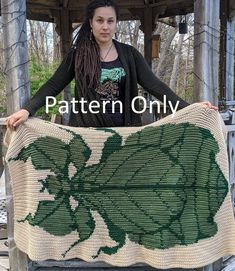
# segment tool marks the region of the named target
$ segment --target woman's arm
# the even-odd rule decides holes
[[[156,76],[155,76],[150,67],[142,55],[133,46],[133,52],[136,64],[137,76],[138,83],[146,90],[152,95],[158,99],[158,100],[163,101],[164,94],[166,97],[167,101],[171,101],[173,106],[175,106],[178,100],[179,104],[178,108],[183,108],[189,105],[189,104],[178,96],[164,83]]]
[[[16,112],[11,115],[6,119],[6,123],[7,127],[14,129],[15,128],[26,121],[28,119],[29,115],[33,115],[37,110],[45,104],[46,100],[46,96],[55,96],[59,94],[73,79],[75,75],[74,68],[74,59],[75,49],[71,49],[58,68],[54,74],[38,91],[22,108],[22,109]]]

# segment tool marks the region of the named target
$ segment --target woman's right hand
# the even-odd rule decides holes
[[[14,113],[8,117],[7,116],[6,122],[7,128],[15,129],[17,127],[21,124],[25,122],[28,118],[29,116],[29,112],[27,110],[23,109],[20,110]]]

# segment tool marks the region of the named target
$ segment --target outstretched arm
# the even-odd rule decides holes
[[[75,75],[74,70],[74,59],[75,49],[71,49],[51,78],[40,88],[37,92],[21,109],[25,109],[32,115],[41,107],[45,105],[46,100],[46,96],[57,96],[73,79]]]
[[[33,115],[37,110],[45,104],[46,100],[46,96],[55,96],[59,94],[73,79],[75,75],[74,68],[74,59],[75,49],[71,49],[51,78],[41,87],[38,91],[22,108],[22,109],[9,116],[6,121],[7,127],[14,129],[15,128],[26,121],[29,115]]]
[[[146,61],[140,53],[133,46],[133,53],[135,57],[137,71],[138,81],[139,84],[152,95],[158,99],[158,100],[163,101],[164,94],[166,97],[167,101],[171,101],[173,106],[175,106],[178,100],[179,102],[179,107],[177,108],[181,109],[189,105],[187,102],[182,99],[177,95],[164,83],[153,73],[150,67]],[[209,108],[214,110],[218,110],[218,107],[213,105],[208,101],[205,101],[201,103],[209,107]]]
[[[167,100],[167,101],[171,101],[174,106],[179,100],[179,108],[183,108],[189,105],[189,104],[178,96],[164,83],[153,73],[150,67],[144,58],[140,53],[139,51],[134,48],[133,49],[133,53],[135,58],[137,73],[137,79],[139,84],[147,91],[156,98],[161,101],[163,101],[164,94]]]

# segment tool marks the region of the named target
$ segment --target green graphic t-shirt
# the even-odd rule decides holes
[[[126,74],[124,69],[118,57],[116,60],[108,62],[101,62],[101,69],[102,67],[100,82],[100,86],[95,90],[99,93],[101,101],[109,101],[111,102],[106,104],[106,113],[112,120],[115,126],[124,126],[124,115],[121,111],[124,111],[124,108],[120,108],[120,103],[116,103],[113,107],[112,102],[116,101],[120,101],[123,106],[124,98],[124,92],[125,78]],[[113,113],[112,111],[113,108]]]

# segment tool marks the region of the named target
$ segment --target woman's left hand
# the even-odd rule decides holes
[[[201,102],[199,103],[205,105],[211,109],[218,111],[218,107],[217,107],[213,105],[208,101],[203,101],[205,102]]]

